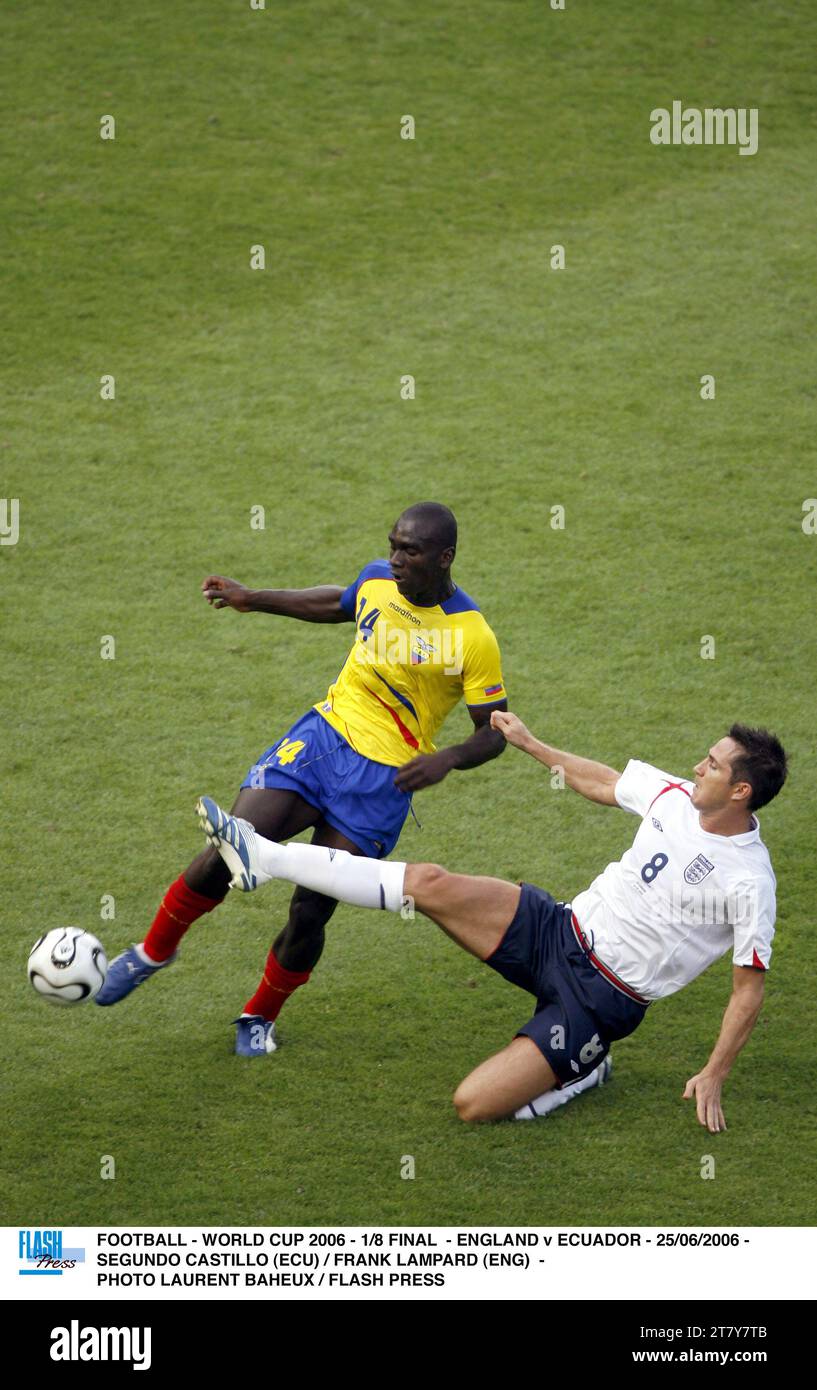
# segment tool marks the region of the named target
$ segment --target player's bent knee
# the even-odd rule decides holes
[[[487,1103],[487,1097],[466,1078],[457,1089],[452,1100],[459,1118],[466,1123],[476,1123],[489,1121],[497,1118]]]
[[[446,881],[450,878],[449,872],[441,866],[433,863],[420,863],[408,865],[404,882],[404,893],[414,899],[422,911],[424,906],[433,905],[444,889]]]

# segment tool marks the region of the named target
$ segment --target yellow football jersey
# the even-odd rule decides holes
[[[357,638],[338,677],[316,709],[363,757],[398,767],[418,754],[434,752],[434,736],[460,697],[470,706],[493,703],[506,699],[497,641],[475,602],[459,588],[444,602],[430,607],[416,606],[400,594],[386,559],[368,564],[341,597],[341,607],[356,620]]]

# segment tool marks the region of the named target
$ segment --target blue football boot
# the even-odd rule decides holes
[[[97,1005],[108,1006],[119,1002],[145,981],[166,966],[172,964],[177,958],[178,952],[174,953],[167,961],[153,964],[145,962],[135,946],[131,946],[115,958],[110,964],[104,984],[95,998]]]
[[[235,1049],[236,1055],[250,1057],[265,1056],[277,1050],[274,1022],[266,1020],[260,1015],[244,1015],[233,1021],[237,1026]]]

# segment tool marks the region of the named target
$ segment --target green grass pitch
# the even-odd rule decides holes
[[[803,529],[803,502],[815,496],[814,8],[791,0],[568,0],[563,13],[538,0],[360,5],[142,0],[142,4],[32,1],[3,13],[5,282],[0,494],[19,499],[19,541],[1,547],[5,696],[2,934],[6,1021],[3,1220],[16,1223],[811,1223],[814,882],[814,591],[817,538]],[[731,984],[728,958],[678,996],[654,1006],[637,1034],[616,1047],[613,1084],[539,1124],[463,1127],[449,1103],[456,1082],[528,1018],[530,1001],[455,947],[433,925],[339,908],[315,977],[282,1014],[282,1050],[266,1063],[236,1060],[230,1022],[253,988],[289,900],[285,885],[225,905],[189,932],[180,965],[116,1009],[49,1010],[34,999],[24,975],[29,944],[53,925],[79,924],[101,935],[111,955],[142,936],[165,889],[201,847],[192,805],[202,790],[228,802],[255,756],[323,693],[343,660],[352,631],[208,610],[198,585],[213,570],[261,587],[351,581],[405,505],[428,496],[450,504],[461,522],[455,578],[479,600],[500,640],[512,708],[553,743],[620,766],[633,754],[684,774],[735,717],[774,727],[793,759],[789,786],[760,818],[779,881],[778,936],[763,1015],[725,1090],[726,1135],[708,1136],[680,1092],[711,1050]],[[419,795],[396,855],[532,881],[568,898],[628,845],[635,821],[551,788],[546,772],[510,749],[496,762]],[[759,151],[651,145],[649,111],[678,99],[689,105],[758,107]],[[460,708],[440,742],[468,732]],[[250,270],[250,246],[261,244],[267,269]],[[400,378],[416,377],[416,399],[401,400]],[[115,896],[115,921],[99,918],[104,894]],[[551,270],[552,245],[565,246],[566,269]],[[102,116],[115,116],[115,140],[100,139]],[[715,660],[701,659],[701,636],[715,636]],[[416,139],[399,138],[403,115],[415,117]],[[716,377],[715,400],[700,399],[705,373]],[[104,374],[115,376],[115,400],[99,397]],[[265,507],[266,529],[251,529],[250,508]],[[704,1154],[716,1156],[715,1179],[701,1180]],[[115,1180],[100,1179],[102,1156],[115,1158]],[[115,637],[115,660],[99,656],[104,635]]]

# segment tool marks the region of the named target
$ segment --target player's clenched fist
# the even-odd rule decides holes
[[[495,710],[491,715],[491,727],[501,732],[508,742],[517,747],[523,748],[531,741],[531,735],[529,730],[519,718],[511,712]]]
[[[248,590],[238,582],[222,576],[209,576],[202,581],[202,591],[209,604],[219,609],[229,606],[240,612],[249,611],[248,602]]]

